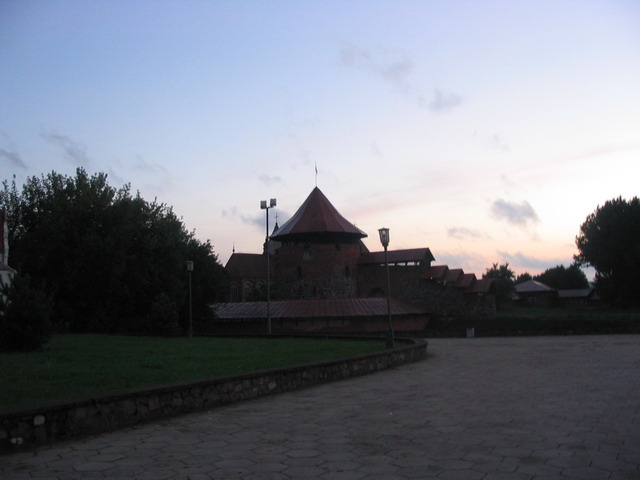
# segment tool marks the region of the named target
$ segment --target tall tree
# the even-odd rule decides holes
[[[628,201],[620,197],[608,201],[602,206],[598,206],[594,212],[589,215],[581,226],[576,242],[579,253],[574,259],[581,264],[594,266],[596,273],[596,286],[602,298],[617,306],[627,307],[640,305],[640,201],[637,196]]]
[[[21,272],[30,275],[35,285],[46,289],[53,300],[53,322],[56,327],[74,331],[129,332],[169,332],[176,329],[176,318],[186,327],[188,308],[188,278],[185,266],[187,259],[196,262],[193,280],[194,319],[199,320],[209,312],[207,304],[221,297],[225,285],[224,272],[209,242],[203,243],[197,240],[193,232],[189,232],[170,207],[156,202],[147,202],[138,194],[132,195],[128,185],[118,189],[108,186],[106,173],[89,176],[84,169],[78,169],[74,178],[53,172],[46,176],[28,178],[19,193],[14,183],[10,186],[5,180],[4,190],[0,192],[0,205],[8,211],[12,252],[12,265]],[[162,325],[169,321],[174,325]]]
[[[527,281],[531,280],[534,278],[528,272],[524,272],[520,274],[519,274],[516,279],[515,282],[517,284]]]
[[[534,277],[534,279],[543,283],[551,287],[559,290],[564,289],[576,289],[587,288],[589,285],[586,276],[577,264],[575,263],[566,268],[562,265],[547,269],[541,274]]]
[[[509,268],[508,262],[503,265],[499,265],[498,263],[494,263],[491,268],[486,269],[486,271],[483,275],[483,278],[493,278],[496,291],[496,303],[498,307],[502,306],[510,300],[511,296],[515,289],[515,272]]]

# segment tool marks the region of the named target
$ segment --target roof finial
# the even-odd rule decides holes
[[[232,253],[235,254],[235,242],[233,242],[232,247]]]
[[[315,186],[317,189],[318,183],[317,178],[318,180],[318,175],[317,162],[314,162],[315,168]]]

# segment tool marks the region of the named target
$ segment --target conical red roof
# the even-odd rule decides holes
[[[358,240],[368,235],[356,227],[343,217],[320,190],[316,186],[311,193],[289,221],[282,225],[271,238],[278,241],[339,242],[348,242]]]

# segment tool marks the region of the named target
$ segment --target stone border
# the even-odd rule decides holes
[[[260,371],[247,374],[213,378],[187,383],[179,383],[150,388],[132,390],[66,403],[54,403],[28,409],[0,412],[0,453],[20,448],[91,434],[96,434],[134,425],[142,422],[160,419],[236,402],[289,391],[323,383],[366,374],[391,368],[426,358],[427,341],[420,339],[399,339],[398,342],[410,344],[389,350],[342,359]]]

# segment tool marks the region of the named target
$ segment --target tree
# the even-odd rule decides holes
[[[533,278],[528,272],[524,272],[517,276],[517,277],[515,281],[516,284],[522,283],[526,281],[532,280]]]
[[[9,285],[1,285],[0,302],[0,351],[29,351],[39,349],[47,343],[51,334],[50,314],[51,310],[50,299],[40,290],[31,286],[31,281],[29,277],[21,274],[16,274]]]
[[[587,288],[589,284],[585,274],[578,265],[575,263],[566,268],[562,264],[546,270],[541,274],[534,277],[534,279],[543,283],[555,289],[576,289]]]
[[[84,169],[78,169],[74,178],[53,172],[46,176],[28,178],[19,193],[15,185],[4,181],[4,191],[0,191],[0,206],[8,211],[13,267],[32,276],[34,284],[50,293],[53,300],[52,319],[57,329],[104,332],[168,333],[175,330],[175,312],[183,328],[188,323],[188,278],[185,266],[186,260],[193,260],[198,268],[193,273],[193,299],[194,321],[205,319],[209,312],[208,304],[222,297],[226,283],[224,271],[208,241],[204,243],[196,239],[194,232],[189,232],[170,207],[156,201],[147,202],[138,194],[132,195],[128,184],[118,190],[109,186],[104,172],[89,176]],[[159,312],[164,306],[175,311]]]
[[[503,305],[511,299],[511,296],[515,289],[515,273],[509,267],[508,262],[503,265],[498,265],[498,263],[494,263],[490,269],[486,269],[485,275],[484,273],[482,278],[493,278],[496,291],[496,305],[499,307]]]
[[[596,272],[595,280],[600,296],[614,305],[623,307],[640,306],[640,201],[637,196],[628,201],[619,197],[608,201],[602,206],[598,206],[594,212],[589,215],[581,226],[575,242],[579,252],[574,258],[581,265],[589,265],[595,268]]]

